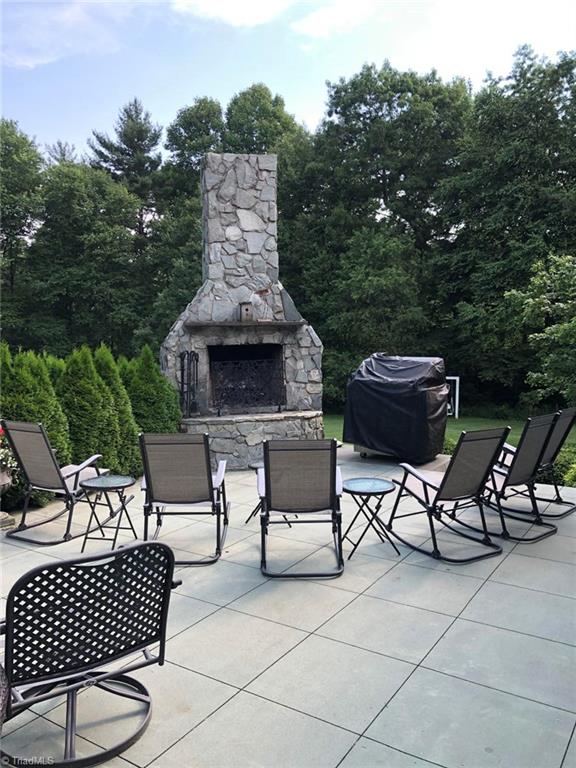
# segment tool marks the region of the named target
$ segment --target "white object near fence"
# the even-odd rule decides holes
[[[447,376],[446,379],[450,387],[448,407],[448,415],[453,416],[457,419],[459,418],[460,396],[460,376]]]

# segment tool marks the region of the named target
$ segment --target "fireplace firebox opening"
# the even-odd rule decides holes
[[[208,346],[210,377],[211,398],[213,407],[217,409],[219,416],[223,413],[238,413],[252,408],[273,407],[279,411],[286,402],[286,390],[283,357],[283,346],[279,344],[239,344],[235,345],[218,345]]]

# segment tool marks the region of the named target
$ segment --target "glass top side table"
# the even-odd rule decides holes
[[[379,515],[385,496],[395,490],[396,486],[392,481],[374,477],[349,478],[343,482],[343,492],[349,494],[354,500],[358,509],[353,519],[344,533],[343,539],[348,540],[353,546],[348,558],[349,561],[370,528],[372,528],[383,543],[389,543],[400,556],[400,552],[390,537]],[[356,542],[351,539],[349,534],[361,513],[366,519],[367,523],[365,528]]]
[[[91,509],[91,512],[80,552],[84,552],[87,540],[112,541],[112,550],[116,547],[117,538],[120,530],[130,530],[136,540],[138,537],[130,517],[127,506],[134,498],[133,494],[127,497],[125,491],[136,483],[132,476],[116,475],[99,475],[83,481],[79,484],[86,492],[86,498]],[[108,515],[105,520],[100,521],[97,510],[100,506],[108,510]],[[114,506],[110,497],[114,492],[118,497],[118,505]],[[105,530],[114,530],[113,536],[106,536]],[[124,515],[128,524],[123,527],[122,522]],[[89,535],[96,530],[100,531],[100,535]],[[89,493],[95,493],[94,499],[90,497]],[[100,500],[103,495],[106,502]],[[115,518],[115,523],[109,524]]]

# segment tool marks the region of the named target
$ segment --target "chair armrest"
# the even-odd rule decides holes
[[[342,496],[343,490],[343,483],[341,471],[340,466],[336,466],[336,494],[338,497]]]
[[[63,473],[63,477],[66,478],[76,475],[86,468],[95,464],[98,460],[102,458],[102,454],[96,454],[91,457],[80,464],[74,466],[74,468],[65,473]]]
[[[0,636],[6,634],[6,620],[1,620],[0,623]]]
[[[171,584],[171,589],[175,589],[182,585],[183,581],[180,579],[177,580],[173,580]]]
[[[216,489],[220,488],[224,481],[227,462],[226,460],[220,460],[218,466],[216,474],[213,477],[213,487]]]
[[[438,486],[427,479],[416,469],[412,465],[405,463],[400,463],[399,466],[403,468],[406,472],[416,478],[422,483],[427,486],[433,488],[437,491]]]
[[[263,468],[257,469],[257,486],[258,494],[260,498],[264,498],[266,494],[265,483],[265,473]]]

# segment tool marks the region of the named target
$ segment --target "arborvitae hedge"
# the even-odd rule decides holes
[[[56,387],[59,378],[66,368],[65,360],[44,352],[41,357],[45,364],[51,380],[54,387]]]
[[[124,386],[128,392],[128,388],[133,369],[133,360],[130,360],[123,355],[120,355],[117,360],[117,364],[120,377]]]
[[[119,373],[118,367],[110,350],[103,343],[96,351],[94,355],[94,362],[98,373],[110,390],[114,403],[119,425],[118,462],[119,471],[126,474],[139,475],[142,471],[141,456],[138,444],[138,435],[139,429],[134,417],[130,400],[127,392]]]
[[[162,374],[149,346],[145,345],[142,349],[140,355],[131,362],[127,388],[135,418],[143,432],[173,432],[178,431],[181,418],[178,396],[174,389]]]
[[[32,390],[29,394],[31,401],[30,413],[32,417],[28,420],[42,423],[46,430],[52,446],[56,451],[57,460],[60,466],[69,464],[71,460],[71,448],[68,421],[56,394],[43,358],[38,356],[33,351],[25,351],[16,355],[14,359],[14,369],[22,371],[29,374],[32,384]]]
[[[119,426],[110,391],[97,373],[90,350],[86,345],[73,351],[66,361],[66,370],[58,379],[57,392],[69,422],[73,461],[78,463],[97,453],[102,454],[101,465],[118,472],[118,456]]]
[[[0,346],[0,378],[2,391],[1,408],[1,416],[8,420],[39,422],[43,420],[38,411],[35,400],[35,396],[37,389],[32,374],[26,365],[14,365],[8,345],[3,342]],[[3,510],[8,511],[21,507],[24,496],[24,478],[19,470],[13,470],[12,475],[12,486],[2,494],[1,505]],[[43,506],[52,498],[52,494],[45,492],[36,492],[31,499],[32,504]],[[53,433],[49,436],[59,442],[58,437]]]

